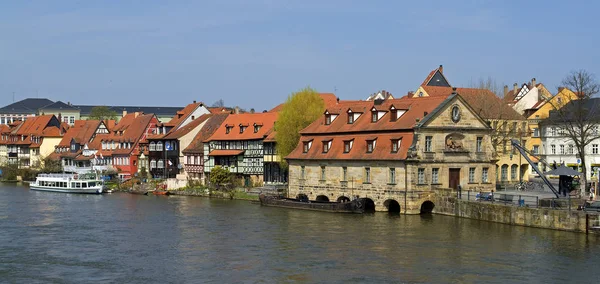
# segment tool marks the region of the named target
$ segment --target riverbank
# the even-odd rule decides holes
[[[512,204],[503,204],[499,202],[475,201],[464,200],[457,198],[457,192],[452,190],[437,190],[438,196],[434,213],[438,214],[478,220],[505,224],[511,225],[565,231],[583,233],[600,233],[596,230],[589,228],[600,225],[600,215],[586,212],[579,210],[573,210],[523,207]]]
[[[259,199],[257,194],[248,193],[244,190],[236,190],[231,193],[227,192],[213,191],[209,191],[208,189],[200,188],[192,189],[169,190],[167,191],[169,195],[183,196],[200,197],[222,199],[240,200],[253,201],[258,201]],[[128,189],[121,189],[115,188],[112,192],[121,192],[135,194],[143,194],[150,191],[132,191]]]

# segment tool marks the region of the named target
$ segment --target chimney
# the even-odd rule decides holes
[[[60,113],[58,113],[58,117],[59,123],[62,123],[62,114]]]
[[[336,100],[336,104],[339,104],[339,97],[337,97]]]
[[[140,114],[140,112],[136,112],[133,114],[135,115],[133,116],[137,118]]]
[[[122,113],[122,117],[125,117],[127,114],[127,110],[125,109],[123,109]]]
[[[253,108],[251,108],[250,111],[250,113],[253,113],[251,114],[255,113],[255,109]]]
[[[196,100],[193,100],[193,104],[196,104]]]
[[[457,94],[456,90],[458,89],[456,87],[452,87],[452,94]]]
[[[518,84],[516,83],[513,84],[513,89],[514,95],[516,95],[518,91]]]
[[[439,65],[439,69],[438,67],[439,72],[443,74],[443,65]]]
[[[191,118],[191,120],[194,120],[195,118],[196,117],[192,115]]]
[[[532,88],[536,86],[536,78],[532,78],[531,80]]]
[[[506,96],[508,92],[508,85],[505,85],[504,88],[504,96]]]
[[[239,106],[236,106],[234,112],[235,114],[239,114],[240,110]]]

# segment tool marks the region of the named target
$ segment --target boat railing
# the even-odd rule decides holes
[[[37,177],[48,178],[58,178],[76,180],[95,180],[99,179],[94,175],[86,174],[78,174],[58,173],[41,173],[43,174],[38,174]]]

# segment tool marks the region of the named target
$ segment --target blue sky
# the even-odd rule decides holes
[[[221,98],[229,105],[260,111],[282,103],[290,93],[309,85],[322,92],[335,92],[342,99],[362,99],[382,88],[399,97],[416,88],[431,70],[442,64],[450,83],[456,86],[467,86],[481,78],[493,77],[498,84],[524,83],[534,77],[554,92],[564,76],[571,70],[584,69],[600,76],[599,36],[597,14],[600,4],[590,1],[288,1],[265,0],[245,1],[31,1],[22,0],[0,2],[0,106],[12,103],[13,91],[17,100],[29,97],[43,97],[78,104],[107,104],[181,106],[196,100],[211,104]]]

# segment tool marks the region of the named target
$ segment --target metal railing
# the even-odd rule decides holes
[[[530,207],[535,208],[539,207],[539,196],[531,195],[518,194],[508,193],[494,192],[488,191],[458,191],[458,199],[469,201],[483,202],[500,203],[498,204],[512,205],[522,207]]]

